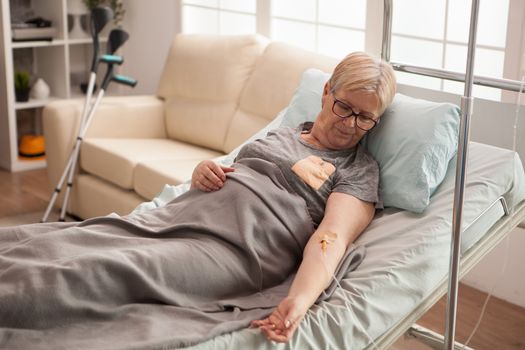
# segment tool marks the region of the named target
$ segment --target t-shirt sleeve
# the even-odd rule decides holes
[[[349,167],[345,169],[341,169],[336,176],[335,183],[332,192],[336,192],[348,194],[367,202],[375,203],[376,209],[383,209],[383,203],[380,195],[379,186],[379,166],[373,157],[366,152],[360,151],[356,157],[356,161]]]

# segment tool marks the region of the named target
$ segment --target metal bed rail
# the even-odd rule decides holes
[[[394,69],[397,71],[444,79],[461,82],[465,82],[465,74],[452,71],[424,67],[394,62],[390,62]],[[478,85],[502,89],[510,91],[519,92],[521,91],[521,82],[513,80],[479,76],[473,76],[473,84]]]
[[[392,63],[394,69],[426,76],[464,82],[464,94],[461,100],[461,116],[458,143],[454,197],[452,220],[452,233],[448,287],[447,310],[444,347],[448,350],[453,350],[455,345],[455,334],[457,303],[460,257],[461,227],[464,197],[468,148],[471,116],[473,108],[472,88],[474,83],[510,91],[520,91],[521,83],[517,81],[484,77],[475,77],[473,73],[474,66],[476,39],[479,9],[479,0],[472,0],[468,45],[466,73],[463,74],[444,70],[413,66],[405,64]],[[384,0],[383,32],[381,57],[386,61],[390,61],[390,54],[392,31],[392,17],[393,9],[392,0]]]
[[[445,342],[444,336],[416,324],[413,324],[406,333],[407,336],[418,340],[433,349],[438,349],[440,350]],[[500,196],[476,217],[462,232],[463,233],[467,232],[472,227],[488,212],[493,209],[495,205],[500,204],[503,212],[503,217],[510,215],[510,210],[504,197]],[[455,341],[453,346],[455,350],[473,350],[473,349],[459,342]],[[465,274],[465,271],[460,271],[461,276]],[[470,264],[471,269],[475,264]]]

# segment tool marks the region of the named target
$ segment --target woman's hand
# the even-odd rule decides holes
[[[251,326],[259,328],[269,340],[280,342],[288,342],[292,337],[295,331],[307,312],[309,305],[297,297],[289,297],[284,298],[268,317],[261,320],[252,321]]]
[[[197,165],[192,173],[191,188],[197,188],[202,191],[207,192],[216,191],[223,187],[226,177],[225,173],[232,172],[236,169],[229,167],[223,167],[211,160],[204,160]]]

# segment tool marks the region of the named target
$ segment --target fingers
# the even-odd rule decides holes
[[[214,190],[220,189],[214,185],[214,184],[207,180],[207,178],[200,174],[198,174],[193,176],[192,181],[192,185],[202,191],[207,192],[216,191]]]
[[[223,167],[221,166],[222,171],[225,173],[234,172],[235,170],[235,168],[231,167]]]
[[[252,321],[251,326],[254,327],[258,327],[263,333],[267,338],[269,340],[281,342],[287,341],[286,337],[283,333],[283,329],[271,320],[271,315],[270,317],[260,320]]]
[[[278,342],[288,342],[292,337],[298,327],[304,316],[307,308],[304,307],[303,303],[299,298],[291,297],[286,297],[272,312],[268,317],[261,320],[252,321],[252,327],[258,327],[268,340]]]
[[[215,163],[210,163],[208,167],[203,170],[202,174],[203,178],[202,179],[206,184],[209,187],[216,189],[218,189],[222,187],[226,179],[225,175],[220,166]]]
[[[276,327],[275,323],[271,320],[271,316],[267,316],[269,317],[259,320],[253,320],[250,325],[251,328],[260,328],[262,329],[264,327],[271,329],[275,329]]]
[[[278,342],[287,342],[290,340],[298,326],[298,322],[291,322],[287,328],[282,313],[277,309],[272,312],[272,314],[265,319],[259,320],[255,320],[251,322],[251,327],[257,327],[261,330],[268,340]]]
[[[223,167],[212,161],[207,160],[202,162],[196,167],[192,176],[192,185],[202,191],[209,192],[218,190],[223,187],[226,179],[225,173],[234,171],[236,169],[229,167]]]
[[[271,324],[271,320],[270,322],[269,318],[264,318],[266,319],[259,320],[255,320],[251,322],[251,327],[257,327],[269,325]]]
[[[259,320],[254,320],[250,323],[252,327],[257,327],[266,326],[271,328],[275,328],[277,326],[281,327],[283,324],[275,314],[276,314],[277,310],[274,310],[271,315],[263,319]]]
[[[279,328],[276,326],[271,325],[269,326],[263,326],[259,327],[268,340],[278,342],[288,342],[292,337],[294,332],[297,327],[293,327],[286,329]]]
[[[284,327],[287,329],[291,328],[294,324],[298,324],[303,315],[298,312],[297,313],[295,309],[291,309],[288,314],[284,317],[283,318]]]

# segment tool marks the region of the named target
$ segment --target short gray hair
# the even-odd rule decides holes
[[[396,91],[396,80],[393,68],[390,64],[382,60],[375,58],[364,52],[353,52],[345,57],[336,67],[330,79],[330,85],[333,92],[337,90],[342,89],[349,91],[356,91],[369,92],[375,94],[379,101],[379,115],[383,114],[384,110],[389,106],[393,99]]]

